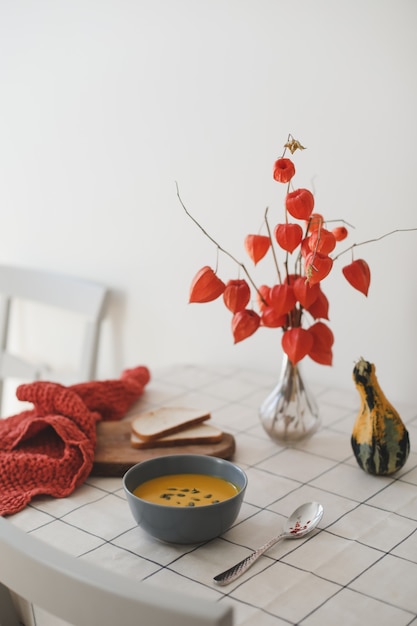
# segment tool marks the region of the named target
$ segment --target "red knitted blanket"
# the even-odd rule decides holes
[[[33,402],[34,408],[16,415],[0,420],[0,515],[13,514],[23,509],[34,496],[41,494],[64,498],[85,481],[92,468],[96,443],[96,423],[101,420],[117,420],[122,418],[130,407],[142,393],[150,378],[148,368],[141,366],[123,371],[120,379],[82,383],[67,387],[54,383],[40,381],[19,386],[16,393],[19,400]]]

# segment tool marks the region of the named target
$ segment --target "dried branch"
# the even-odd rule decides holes
[[[271,243],[271,248],[278,277],[280,285],[282,283],[281,276],[275,250],[273,243],[270,226],[267,217],[268,212],[269,208],[267,207],[265,210],[264,219],[268,233],[269,238]]]
[[[188,217],[193,221],[204,234],[217,248],[217,250],[222,252],[230,258],[239,266],[240,266],[251,284],[263,302],[266,304],[266,302],[263,297],[250,275],[244,264],[237,259],[229,252],[220,245],[201,225],[190,213],[186,207],[180,195],[178,183],[176,181],[177,196],[179,201]]]
[[[393,234],[400,232],[405,232],[416,231],[417,228],[408,228],[406,229],[396,229],[380,236],[376,238],[353,244],[335,256],[332,261],[334,261],[347,252],[352,249],[359,246],[379,241]]]

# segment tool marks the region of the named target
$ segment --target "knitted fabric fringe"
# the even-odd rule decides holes
[[[42,494],[57,497],[65,497],[86,480],[92,468],[96,443],[96,422],[103,420],[120,420],[142,393],[150,378],[149,371],[146,367],[141,366],[123,371],[120,379],[82,383],[66,387],[55,383],[40,381],[19,386],[16,393],[19,400],[33,402],[34,408],[4,419],[0,419],[0,515],[13,514],[23,509],[34,496]]]

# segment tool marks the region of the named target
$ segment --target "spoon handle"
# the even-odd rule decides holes
[[[219,574],[215,576],[213,580],[220,585],[225,585],[235,580],[248,570],[257,559],[272,546],[287,536],[283,533],[274,537],[262,546],[245,558],[231,567]]]

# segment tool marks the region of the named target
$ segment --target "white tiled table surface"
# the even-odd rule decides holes
[[[179,366],[154,373],[144,395],[137,404],[139,411],[163,405],[189,405],[211,410],[213,423],[234,435],[236,442],[234,461],[246,471],[249,481],[244,503],[237,521],[225,535],[202,545],[183,546],[158,543],[135,525],[123,492],[121,479],[92,477],[66,499],[37,498],[24,510],[9,519],[29,533],[75,556],[134,579],[232,605],[235,624],[260,626],[298,624],[305,626],[356,624],[387,626],[417,625],[417,451],[413,446],[417,439],[417,408],[395,404],[409,430],[412,450],[404,468],[393,477],[377,477],[366,474],[357,465],[350,448],[350,435],[359,404],[357,390],[340,392],[324,387],[315,390],[324,426],[311,439],[292,448],[283,447],[270,440],[258,421],[257,408],[275,383],[274,378],[248,370],[207,367]],[[281,529],[286,518],[299,504],[310,500],[320,501],[324,507],[324,515],[317,530],[305,539],[282,541],[260,558],[248,572],[228,586],[219,587],[212,580],[214,575],[243,558]],[[44,624],[59,624],[43,615]]]

